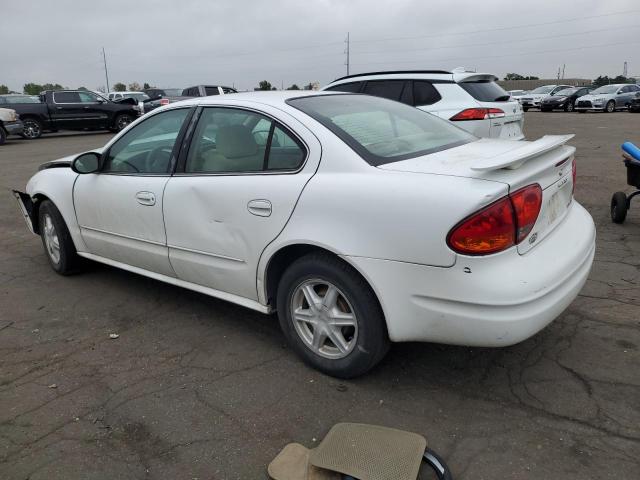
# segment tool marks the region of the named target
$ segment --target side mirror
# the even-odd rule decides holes
[[[71,167],[73,171],[79,174],[85,174],[94,173],[100,170],[101,163],[101,155],[96,152],[88,152],[80,155],[73,160],[71,164]]]

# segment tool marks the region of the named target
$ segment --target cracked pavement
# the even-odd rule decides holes
[[[447,460],[456,479],[640,479],[640,197],[635,199],[624,226],[611,224],[608,211],[611,194],[618,189],[629,192],[619,146],[625,139],[640,142],[640,114],[579,114],[528,112],[525,125],[528,139],[547,134],[576,133],[578,179],[576,197],[593,215],[598,231],[596,259],[589,280],[578,298],[556,321],[536,336],[516,346],[499,349],[464,348],[430,344],[396,344],[380,366],[360,380],[338,381],[305,367],[286,346],[275,319],[244,308],[106,266],[92,265],[84,274],[61,278],[49,268],[39,238],[28,233],[8,189],[21,188],[42,162],[101,145],[111,137],[107,134],[58,135],[33,141],[14,139],[0,148],[0,225],[0,479],[266,479],[266,466],[287,442],[298,442],[313,448],[335,422],[347,421],[373,423],[418,432]]]

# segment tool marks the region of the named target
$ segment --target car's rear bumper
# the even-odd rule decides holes
[[[18,135],[22,134],[23,130],[23,125],[22,121],[18,120],[17,121],[9,122],[5,122],[4,121],[3,126],[8,135]]]
[[[595,248],[595,229],[592,218],[581,205],[574,201],[561,225],[526,254],[520,255],[515,248],[487,257],[458,257],[454,267],[443,268],[376,259],[353,257],[346,257],[369,281],[380,299],[387,321],[389,336],[392,341],[425,341],[460,345],[494,347],[512,345],[532,336],[556,318],[576,297],[587,279],[593,260]]]

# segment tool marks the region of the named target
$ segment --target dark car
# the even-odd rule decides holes
[[[540,105],[541,111],[548,112],[557,109],[562,109],[565,111],[570,112],[574,111],[576,99],[589,93],[596,88],[588,85],[587,87],[575,87],[563,89],[548,96],[541,101]]]
[[[183,89],[177,88],[168,88],[164,89],[156,88],[144,89],[144,91],[150,98],[154,102],[158,102],[159,106],[167,105],[167,104],[176,102],[191,97],[182,96]]]
[[[41,94],[38,102],[33,102],[32,96],[26,96],[25,103],[13,103],[13,95],[0,95],[0,105],[7,103],[19,114],[24,126],[23,136],[32,139],[40,137],[44,131],[55,131],[59,129],[78,130],[94,130],[107,129],[115,132],[121,130],[138,117],[140,113],[135,102],[125,103],[114,103],[97,94],[87,91],[61,90],[57,91],[46,91]]]
[[[640,92],[639,92],[635,94],[635,95],[631,100],[629,107],[629,111],[631,112],[638,113],[640,112]]]

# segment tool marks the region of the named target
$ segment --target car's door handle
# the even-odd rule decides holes
[[[148,206],[152,206],[155,205],[156,199],[155,195],[151,192],[146,191],[143,191],[136,193],[135,197],[138,202],[142,205]]]
[[[268,217],[272,214],[272,205],[269,200],[261,199],[250,200],[247,205],[248,211],[252,214],[257,216]]]

